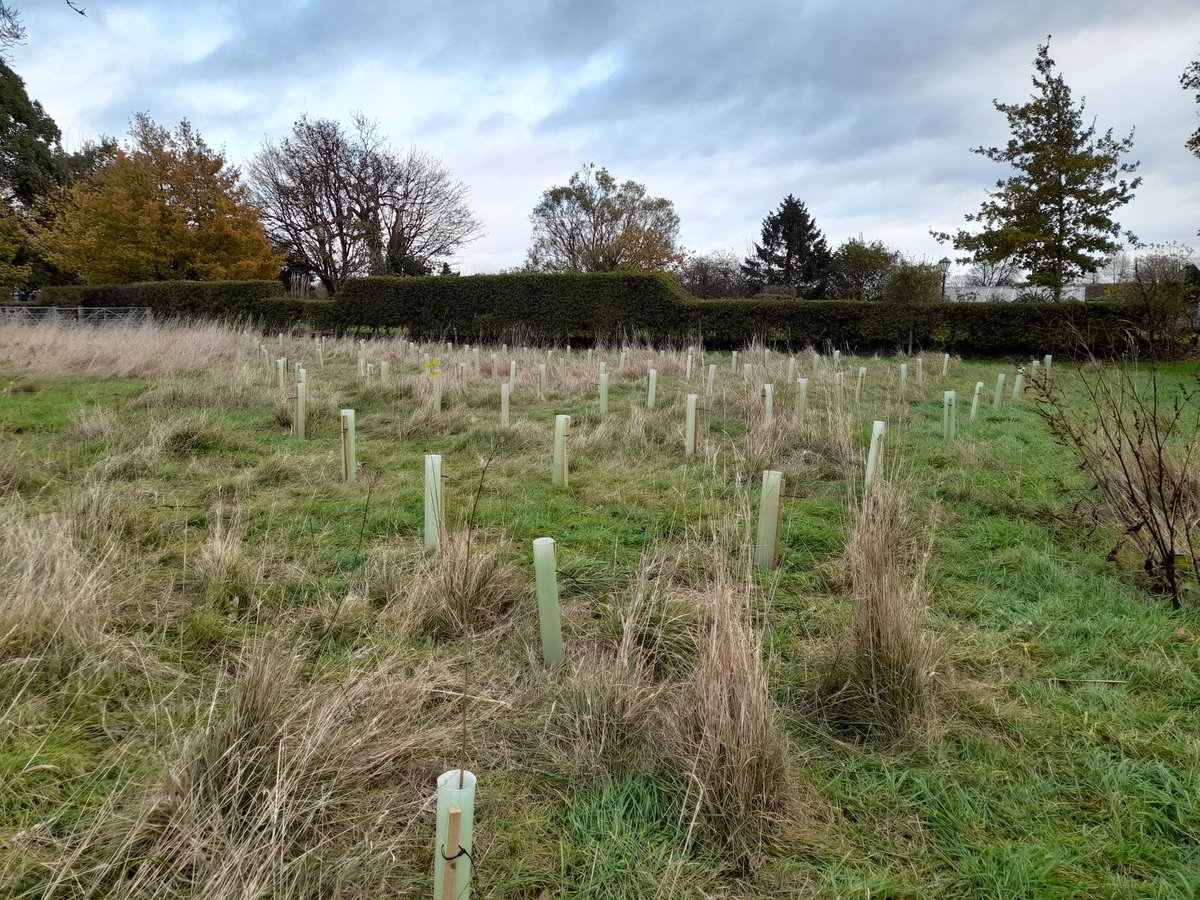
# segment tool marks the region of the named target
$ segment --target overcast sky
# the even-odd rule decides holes
[[[235,164],[243,164],[264,142],[280,139],[301,114],[347,120],[357,110],[378,121],[396,147],[414,146],[438,156],[467,187],[487,235],[459,252],[463,273],[494,271],[523,262],[530,235],[529,213],[547,187],[565,182],[582,163],[592,162],[675,202],[687,250],[747,252],[765,217],[789,192],[805,202],[832,247],[852,236],[883,240],[918,259],[936,260],[950,251],[928,237],[929,228],[954,229],[1005,170],[968,150],[1006,141],[1006,121],[990,102],[1026,99],[1037,45],[1052,33],[1051,55],[1090,117],[1121,136],[1136,127],[1134,151],[1145,183],[1118,218],[1145,242],[1200,242],[1200,163],[1182,145],[1199,123],[1194,97],[1179,88],[1179,74],[1200,52],[1200,3],[1195,0],[926,0],[822,0],[646,3],[597,0],[445,0],[438,2],[255,0],[77,0],[85,18],[59,0],[15,0],[29,36],[13,53],[13,66],[61,128],[69,148],[103,133],[124,136],[132,113],[143,110],[169,128],[185,117]]]

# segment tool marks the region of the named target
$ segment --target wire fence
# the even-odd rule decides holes
[[[147,307],[47,307],[25,306],[0,306],[0,323],[24,323],[53,322],[65,324],[100,325],[113,323],[134,324],[146,324],[153,320],[152,309]]]

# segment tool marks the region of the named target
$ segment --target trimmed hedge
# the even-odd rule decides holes
[[[678,326],[680,305],[693,299],[672,279],[663,275],[624,273],[589,274],[527,274],[401,278],[375,277],[350,280],[335,297],[339,318],[347,325],[405,328],[410,334],[428,337],[456,336],[462,340],[496,339],[518,334],[536,340],[611,338],[626,335],[659,336],[669,334]]]
[[[339,326],[332,301],[302,300],[287,296],[279,280],[263,281],[167,281],[120,285],[44,287],[35,303],[46,306],[122,307],[149,307],[159,316],[191,319],[195,318],[249,321],[262,328],[288,328],[304,322],[319,330],[331,330]]]
[[[712,349],[737,347],[753,339],[790,346],[832,346],[860,351],[891,350],[907,346],[911,327],[914,347],[936,348],[973,355],[1040,354],[1073,355],[1088,346],[1101,353],[1124,347],[1126,331],[1137,330],[1141,316],[1135,307],[1117,303],[1090,303],[1026,304],[1001,303],[906,305],[859,301],[749,300],[694,300],[684,305],[683,317],[689,325],[683,336],[697,337]]]
[[[1038,304],[994,303],[907,305],[859,301],[819,301],[778,298],[696,300],[667,276],[627,273],[548,275],[521,274],[488,276],[351,279],[334,300],[300,300],[286,296],[279,281],[211,282],[162,282],[115,286],[44,287],[37,303],[46,306],[145,306],[167,317],[249,320],[269,331],[303,325],[318,331],[397,328],[419,337],[452,338],[458,341],[600,339],[625,337],[676,341],[700,339],[711,349],[735,348],[756,339],[781,347],[832,346],[861,352],[888,351],[907,346],[911,328],[914,347],[943,349],[968,355],[1075,355],[1087,347],[1098,353],[1124,352],[1127,332],[1140,333],[1143,316],[1137,307],[1115,302]]]

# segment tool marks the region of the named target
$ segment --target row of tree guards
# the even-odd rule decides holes
[[[434,897],[440,900],[468,897],[471,879],[476,775],[461,768],[448,771],[437,778]],[[548,668],[562,663],[565,658],[557,577],[556,542],[552,537],[538,537],[532,543],[542,662]],[[779,566],[786,479],[781,471],[763,471],[753,558],[758,569],[769,571]],[[445,531],[444,470],[441,454],[425,455],[424,546],[431,550],[440,549]],[[286,356],[273,360],[280,391],[286,391],[288,371],[295,371],[295,388],[292,436],[304,440],[307,373],[302,365],[290,369]],[[552,484],[566,488],[570,483],[568,450],[572,416],[563,414],[554,416]],[[341,480],[348,483],[357,480],[355,409],[341,409]],[[886,424],[874,420],[864,469],[863,500],[870,496],[881,462]],[[689,457],[697,453],[700,394],[688,393],[685,402],[684,453]],[[797,376],[795,355],[788,359],[787,382],[795,385],[795,414],[805,414],[809,379]],[[390,362],[368,363],[360,341],[358,363],[358,376],[368,382],[390,378]],[[509,426],[511,393],[516,381],[516,360],[510,360],[506,380],[500,384],[500,424]],[[943,391],[943,436],[946,441],[956,440],[956,391]],[[433,386],[433,405],[440,410],[441,364],[427,353],[422,357]],[[608,372],[602,359],[598,369],[600,413],[608,413]],[[774,419],[774,384],[761,385],[764,424]],[[646,408],[655,408],[658,371],[652,366],[647,371]],[[855,381],[854,403],[860,406],[868,369],[860,365]],[[999,373],[993,395],[993,410],[1002,408],[1006,375]],[[977,420],[984,382],[975,383],[969,420]],[[843,405],[843,372],[834,373],[834,404]],[[1021,397],[1025,368],[1019,366],[1012,387],[1012,400]],[[538,364],[539,395],[548,389],[548,363]],[[717,365],[708,365],[704,396],[712,397]],[[1031,361],[1031,374],[1036,378],[1040,364],[1048,376],[1053,358],[1047,354],[1043,361]],[[918,385],[924,382],[923,360],[916,358],[914,376]],[[694,373],[695,357],[688,352],[684,374],[689,381]],[[908,385],[909,364],[900,363],[899,376],[902,389]],[[752,365],[742,362],[743,381],[751,383]],[[498,355],[490,354],[493,377],[499,375]],[[949,376],[950,356],[943,355],[942,376]],[[324,348],[318,343],[318,364],[324,369]],[[621,350],[618,365],[624,371],[628,351]],[[732,352],[731,370],[738,371],[738,352]],[[835,366],[840,363],[840,352],[834,351]],[[814,354],[814,371],[819,364],[819,354]],[[478,360],[479,348],[471,354]]]

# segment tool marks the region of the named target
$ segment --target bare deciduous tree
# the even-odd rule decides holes
[[[444,260],[465,243],[481,235],[481,225],[467,206],[467,187],[454,179],[438,159],[415,149],[401,156],[379,135],[376,124],[358,116],[347,131],[335,120],[302,118],[279,144],[266,144],[250,164],[249,176],[268,231],[274,243],[314,273],[332,294],[351,276],[429,274],[437,260]]]
[[[689,255],[675,274],[683,288],[698,298],[739,298],[752,296],[753,289],[741,268],[741,258],[731,251],[719,250],[704,254]]]
[[[995,260],[980,259],[973,262],[966,276],[965,285],[969,287],[1013,287],[1018,283],[1021,273],[1019,266],[1010,258]]]

